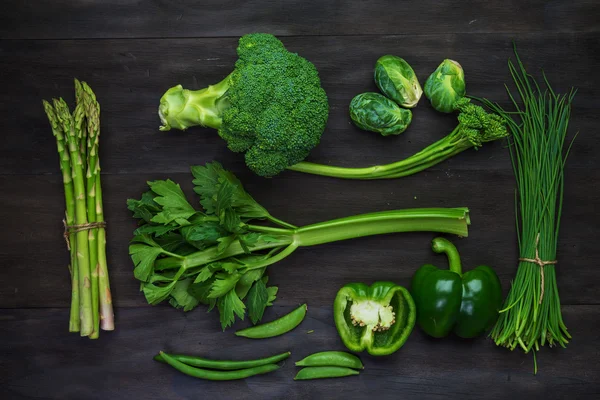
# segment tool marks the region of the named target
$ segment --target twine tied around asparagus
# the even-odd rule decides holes
[[[63,236],[67,245],[68,250],[71,251],[69,238],[71,234],[79,232],[96,228],[102,228],[106,227],[106,222],[103,221],[90,223],[70,225],[67,225],[66,221],[67,220],[63,219],[64,231]]]
[[[532,258],[519,258],[519,261],[523,261],[532,263],[536,264],[540,267],[541,283],[541,289],[540,296],[538,304],[541,304],[544,294],[544,288],[545,284],[544,277],[544,267],[547,265],[552,265],[557,264],[557,260],[545,261],[540,258],[539,254],[539,250],[538,246],[540,237],[540,233],[538,233],[536,238],[535,247],[535,258],[531,259]]]

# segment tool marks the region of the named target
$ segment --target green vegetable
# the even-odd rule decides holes
[[[332,378],[350,376],[359,374],[359,371],[350,368],[334,366],[317,366],[313,367],[306,367],[301,369],[297,374],[293,380],[308,380],[317,379]]]
[[[466,92],[464,75],[464,71],[459,63],[449,59],[445,59],[429,77],[426,82],[424,87],[425,95],[430,101],[433,107],[438,111],[446,113],[454,112],[458,108],[457,103],[464,97]]]
[[[134,275],[141,283],[141,288],[149,304],[157,304],[168,299],[172,306],[188,311],[202,303],[219,310],[222,328],[232,325],[236,315],[242,320],[247,312],[253,324],[260,321],[266,307],[275,300],[277,288],[267,286],[266,267],[279,261],[293,253],[297,248],[378,234],[417,231],[433,231],[467,236],[470,222],[467,208],[444,208],[393,210],[353,216],[314,224],[298,228],[274,217],[245,191],[236,177],[216,162],[192,168],[194,191],[199,194],[202,210],[195,209],[187,200],[179,185],[170,180],[149,182],[150,190],[142,195],[140,200],[128,199],[128,207],[140,224],[128,249],[135,266]],[[270,224],[256,224],[260,220]]]
[[[43,100],[43,105],[56,140],[63,180],[66,208],[64,221],[70,253],[70,269],[72,291],[69,330],[94,339],[98,338],[100,329],[114,330],[114,322],[106,258],[106,239],[104,225],[102,194],[100,183],[100,166],[98,154],[99,142],[99,105],[91,88],[86,83],[75,80],[76,108],[72,114],[64,99],[53,99],[52,103]]]
[[[307,309],[307,305],[305,303],[293,311],[273,321],[267,323],[244,329],[236,331],[234,335],[254,339],[260,339],[274,337],[287,333],[297,327],[303,320],[306,314]]]
[[[515,49],[516,65],[510,59],[508,65],[518,93],[518,97],[508,93],[516,111],[506,111],[499,106],[486,100],[485,103],[501,116],[512,131],[511,156],[517,184],[517,226],[520,255],[518,270],[497,322],[490,334],[497,344],[512,350],[519,346],[526,352],[538,350],[544,345],[565,347],[571,337],[563,321],[555,270],[556,254],[563,200],[564,180],[564,169],[571,144],[567,144],[566,139],[572,103],[576,91],[572,89],[568,94],[561,95],[554,92],[545,76],[543,78],[547,88],[543,92],[534,77],[528,74]]]
[[[238,361],[228,360],[213,360],[194,356],[166,354],[170,357],[175,360],[193,367],[205,368],[219,370],[236,370],[257,367],[269,364],[274,364],[284,360],[290,356],[291,352],[287,352],[269,357],[253,360]],[[166,363],[161,354],[156,355],[153,360]]]
[[[465,273],[462,272],[460,257],[456,247],[446,239],[439,237],[433,240],[432,245],[433,252],[446,254],[449,262],[449,270],[442,270],[430,264],[424,265],[416,271],[411,284],[411,292],[415,302],[417,313],[417,323],[424,332],[431,336],[438,338],[445,337],[452,331],[461,338],[472,338],[480,335],[492,327],[497,318],[502,301],[502,289],[499,279],[494,270],[487,266],[481,265]]]
[[[355,369],[365,369],[359,358],[352,354],[346,352],[336,351],[326,351],[312,354],[295,363],[296,366],[303,367],[331,366],[352,368]]]
[[[208,380],[223,381],[243,379],[253,376],[268,373],[276,370],[280,368],[277,364],[267,364],[255,367],[231,371],[217,371],[197,368],[183,363],[161,351],[160,354],[161,358],[168,364],[180,372],[196,378]]]
[[[383,136],[394,135],[398,135],[405,131],[411,122],[412,118],[412,114],[410,110],[400,108],[395,103],[384,96],[377,93],[367,92],[358,95],[354,97],[349,106],[350,116],[355,125],[361,129],[379,133]]]
[[[416,76],[413,70],[405,60],[399,57],[391,55],[386,55],[381,57],[377,60],[374,72],[374,79],[377,86],[385,96],[395,101],[398,105],[408,108],[412,108],[416,106],[423,92]]]
[[[358,352],[366,350],[370,355],[379,356],[392,354],[403,345],[412,331],[415,323],[415,305],[410,294],[406,289],[391,282],[376,282],[370,286],[360,283],[347,284],[339,290],[334,301],[334,319],[337,330],[345,346],[351,351]]]
[[[356,168],[338,167],[307,162],[301,162],[288,168],[292,170],[307,173],[347,179],[360,179],[364,180],[397,178],[411,175],[424,170],[468,149],[473,147],[477,149],[485,143],[506,137],[507,133],[503,120],[497,115],[488,113],[482,108],[470,103],[468,99],[464,98],[457,103],[458,115],[458,125],[450,134],[412,156],[400,161],[388,164],[362,168]]]
[[[246,165],[258,175],[267,176],[276,175],[287,167],[303,160],[319,142],[328,118],[328,102],[316,69],[312,63],[294,53],[289,52],[277,38],[269,34],[258,33],[241,36],[237,50],[239,58],[232,73],[219,83],[197,91],[190,91],[178,85],[168,90],[160,100],[159,115],[162,123],[161,130],[179,129],[183,130],[198,125],[218,130],[219,136],[226,141],[230,150],[245,153]]]

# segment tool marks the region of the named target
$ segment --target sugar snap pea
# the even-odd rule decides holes
[[[349,376],[353,375],[357,375],[360,373],[353,369],[345,367],[327,366],[316,366],[314,367],[305,367],[300,370],[297,374],[294,380],[306,380],[315,379],[332,378]]]
[[[293,311],[273,321],[267,323],[244,329],[235,332],[235,335],[255,339],[268,338],[278,336],[290,331],[299,325],[303,320],[306,314],[307,309],[307,305],[304,304]]]
[[[326,351],[312,354],[295,363],[296,366],[303,367],[330,366],[344,367],[356,369],[365,369],[359,358],[352,354],[340,351]]]
[[[283,353],[268,357],[252,360],[237,361],[231,360],[213,360],[201,357],[185,355],[181,355],[167,354],[172,358],[185,364],[195,367],[206,368],[218,370],[235,370],[256,367],[268,364],[273,364],[281,361],[289,357],[291,353],[289,352]],[[165,362],[161,354],[154,356],[154,360],[161,362]]]
[[[196,378],[209,380],[222,381],[243,379],[251,376],[268,373],[276,370],[280,368],[278,364],[268,364],[255,367],[231,371],[217,371],[197,368],[183,363],[160,351],[160,355],[165,362],[177,370],[185,374]]]

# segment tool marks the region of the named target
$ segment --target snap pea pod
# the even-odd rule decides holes
[[[305,303],[293,311],[273,321],[267,323],[244,329],[235,332],[235,336],[240,336],[255,339],[269,338],[281,335],[290,331],[299,325],[303,320],[306,314],[307,309],[307,305]]]
[[[295,363],[296,366],[303,367],[331,366],[344,367],[356,369],[365,369],[359,358],[352,354],[340,351],[325,351],[312,354]]]
[[[315,379],[332,378],[350,376],[359,374],[359,372],[353,369],[345,367],[327,366],[318,366],[314,367],[305,367],[300,370],[297,374],[294,380],[308,380]]]
[[[183,363],[160,351],[160,355],[165,362],[177,370],[185,374],[196,378],[208,380],[223,381],[243,379],[256,375],[269,373],[280,368],[278,364],[268,364],[255,367],[232,371],[217,371],[197,368]]]
[[[206,368],[218,370],[236,370],[256,367],[268,364],[274,364],[283,360],[289,357],[291,353],[289,352],[283,353],[268,357],[252,360],[237,361],[231,360],[214,360],[193,356],[168,354],[171,358],[188,365],[195,367]],[[166,362],[160,353],[154,357],[154,360],[161,362]]]

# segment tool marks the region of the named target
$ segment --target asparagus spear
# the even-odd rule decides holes
[[[99,147],[100,123],[99,115],[100,113],[100,106],[93,91],[85,82],[81,82],[81,86],[83,91],[83,96],[86,106],[86,116],[88,123],[88,167],[91,172],[87,177],[95,180],[95,222],[104,222],[102,194],[100,175],[100,164],[98,154]],[[100,310],[100,322],[102,330],[114,330],[114,318],[108,273],[106,254],[106,234],[104,226],[97,228],[97,249],[98,263],[95,271],[98,277]]]
[[[98,138],[99,130],[95,113],[95,99],[90,95],[91,89],[84,83],[82,83],[75,79],[75,89],[77,105],[82,107],[84,111],[85,121],[87,124],[83,130],[82,142],[87,138],[86,147],[87,160],[86,169],[86,190],[87,218],[89,223],[97,222],[96,209],[96,186]],[[98,272],[98,259],[97,228],[92,228],[88,230],[89,255],[90,259],[91,281],[92,309],[93,331],[90,336],[91,340],[99,337],[99,295]]]
[[[100,164],[98,154],[99,147],[100,123],[100,106],[92,89],[84,81],[81,84],[88,106],[85,110],[89,125],[94,132],[94,138],[92,146],[87,146],[92,149],[88,158],[88,164],[93,171],[95,182],[95,204],[96,222],[104,222],[103,204],[100,174]],[[99,227],[97,231],[98,261],[97,269],[99,288],[100,314],[100,322],[102,330],[114,330],[114,318],[108,273],[106,254],[106,233],[104,227]]]
[[[110,288],[106,256],[106,235],[104,226],[98,229],[98,251],[99,273],[99,289],[100,311],[100,322],[102,330],[114,330],[114,316]],[[102,192],[100,182],[100,173],[95,177],[97,178],[96,185],[96,213],[98,222],[104,222],[103,206],[102,199]],[[100,170],[99,166],[98,171]]]
[[[65,102],[62,98],[54,101],[54,107],[58,118],[66,135],[71,161],[71,166],[75,200],[75,224],[80,225],[87,224],[86,192],[85,191],[83,159],[80,149],[80,143],[82,136],[83,109],[81,105],[77,106],[72,117]],[[80,306],[80,336],[89,336],[93,331],[92,300],[89,255],[88,233],[84,230],[76,233],[76,255],[78,271]]]
[[[56,138],[57,148],[59,154],[60,166],[63,178],[65,201],[66,205],[65,212],[65,223],[70,226],[74,224],[75,207],[74,190],[69,152],[67,148],[66,139],[53,107],[49,102],[43,100],[43,105],[51,126],[53,134]],[[69,241],[70,255],[70,262],[69,269],[71,276],[72,291],[69,324],[69,332],[80,332],[80,327],[79,306],[78,269],[76,253],[76,241],[74,236],[70,235],[67,239]]]

